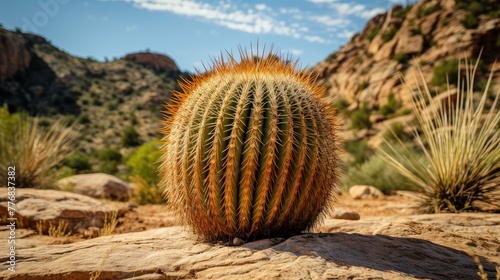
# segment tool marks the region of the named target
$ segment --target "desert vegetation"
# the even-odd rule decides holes
[[[43,129],[39,124],[39,118],[30,119],[26,114],[20,113],[10,114],[5,106],[0,108],[0,167],[6,171],[8,166],[16,166],[16,183],[17,187],[48,188],[54,179],[51,173],[57,165],[66,160],[71,153],[75,150],[78,134],[75,127],[67,127],[63,121],[56,122],[47,129]],[[1,182],[7,182],[7,172],[3,172],[0,175]]]
[[[464,75],[457,81],[457,94],[453,101],[450,96],[444,102],[427,102],[433,98],[428,86],[419,87],[416,92],[416,98],[412,100],[413,110],[421,131],[414,130],[415,142],[422,151],[421,156],[417,156],[408,149],[402,151],[395,148],[398,144],[387,142],[391,150],[380,150],[380,155],[401,174],[417,186],[423,196],[419,210],[426,213],[457,212],[479,210],[478,203],[482,202],[491,205],[499,205],[500,201],[499,187],[500,183],[500,132],[499,128],[500,120],[500,111],[498,107],[500,91],[496,91],[493,102],[488,97],[488,90],[492,78],[489,79],[484,91],[479,96],[474,93],[474,78],[478,63],[473,68],[465,62],[466,70]],[[491,101],[489,113],[485,109],[485,105]],[[405,161],[400,160],[402,154]],[[404,144],[400,139],[399,144]]]

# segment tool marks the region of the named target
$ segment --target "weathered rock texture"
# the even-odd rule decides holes
[[[36,229],[37,223],[42,222],[45,231],[50,225],[57,226],[59,223],[64,222],[68,223],[68,231],[75,231],[95,227],[101,228],[106,217],[110,218],[115,211],[121,217],[128,209],[113,206],[108,203],[100,201],[84,195],[68,192],[52,190],[22,189],[16,189],[16,214],[19,222],[25,227]],[[7,213],[7,188],[0,188],[0,213]]]
[[[57,185],[63,188],[68,188],[73,192],[97,198],[104,198],[113,200],[126,201],[132,196],[132,189],[129,184],[114,176],[102,173],[96,173],[94,174],[86,174],[76,175],[64,178],[56,182]]]
[[[22,71],[26,69],[29,65],[31,57],[28,51],[25,47],[25,39],[21,36],[16,33],[7,32],[7,31],[0,29],[0,80],[10,77],[17,73],[18,71]]]
[[[353,111],[365,104],[374,112],[386,104],[391,93],[407,108],[413,95],[401,81],[401,77],[406,81],[410,89],[416,89],[417,83],[423,85],[417,71],[421,70],[426,83],[430,84],[433,78],[433,69],[444,61],[454,58],[462,58],[477,59],[482,50],[481,58],[482,62],[476,77],[476,86],[493,70],[494,90],[500,89],[500,63],[494,65],[494,61],[500,59],[499,45],[500,41],[500,18],[486,13],[473,17],[478,19],[478,26],[474,28],[466,28],[462,21],[472,12],[458,6],[459,0],[424,0],[416,3],[407,9],[397,5],[387,13],[376,16],[368,22],[362,32],[353,36],[347,44],[314,67],[314,71],[318,73],[328,87],[328,98],[334,100],[345,99],[349,105],[348,110]],[[373,147],[381,143],[379,132],[384,132],[386,125],[382,116],[370,117],[373,128],[367,131],[350,131],[343,135],[346,140],[374,139],[368,143]],[[431,91],[443,91],[443,87],[431,86]],[[485,1],[480,5],[497,5],[492,2]],[[394,115],[400,115],[403,107]]]
[[[467,251],[478,255],[488,274],[493,277],[496,265],[500,265],[499,242],[492,236],[500,234],[500,216],[492,214],[441,214],[437,215],[411,216],[398,218],[391,221],[381,218],[353,221],[327,220],[326,225],[337,225],[331,232],[315,233],[305,234],[286,239],[266,239],[234,247],[200,242],[182,227],[173,227],[134,233],[103,237],[71,244],[29,247],[20,242],[19,258],[15,274],[3,269],[0,273],[0,278],[9,279],[88,279],[91,273],[101,272],[99,279],[388,279],[477,279],[477,266]],[[2,256],[0,261],[4,262],[7,258]],[[493,234],[486,234],[488,228]]]

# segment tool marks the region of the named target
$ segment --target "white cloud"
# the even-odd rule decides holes
[[[300,49],[289,49],[287,52],[292,54],[296,56],[297,56],[301,55],[304,51]]]
[[[367,19],[371,18],[376,15],[385,12],[386,9],[382,8],[367,8],[365,5],[348,2],[341,3],[336,1],[330,0],[307,0],[310,2],[317,4],[327,3],[329,7],[337,12],[340,19],[346,16],[353,15],[360,18]],[[388,0],[391,1],[400,1],[398,0]]]
[[[230,29],[237,30],[249,33],[264,34],[270,33],[275,34],[296,37],[300,37],[300,28],[290,27],[288,24],[273,17],[270,13],[273,10],[265,4],[259,4],[255,5],[256,12],[252,9],[242,9],[221,0],[218,5],[214,5],[207,3],[203,3],[192,0],[125,0],[131,2],[135,7],[155,11],[163,11],[213,22],[219,25],[224,26]]]
[[[345,30],[341,30],[343,31],[339,33],[338,32],[337,37],[342,38],[346,38],[348,39],[352,37],[355,33],[356,32]]]
[[[329,16],[325,15],[321,16],[313,15],[315,16],[311,16],[310,19],[319,23],[326,26],[336,26],[340,27],[345,26],[351,22],[347,19],[341,18],[333,18]]]
[[[333,3],[338,1],[336,0],[308,0],[306,1],[311,2],[316,4],[329,3]]]
[[[307,41],[315,43],[328,43],[326,42],[328,41],[323,38],[319,36],[311,36],[307,35],[309,36],[304,36],[304,39]]]
[[[270,8],[265,5],[267,4],[260,3],[262,4],[256,4],[255,7],[257,10],[263,11],[266,10],[270,10]]]
[[[135,25],[131,25],[133,26],[127,26],[125,30],[128,32],[137,30],[137,26]]]

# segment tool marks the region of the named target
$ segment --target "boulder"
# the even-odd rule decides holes
[[[330,216],[334,219],[353,220],[358,220],[360,219],[360,215],[356,211],[342,210],[335,210],[332,216]]]
[[[372,186],[362,185],[355,185],[350,188],[349,189],[349,193],[351,197],[355,199],[376,198],[383,197],[384,195],[380,190]]]
[[[97,198],[102,198],[114,200],[125,201],[131,197],[132,193],[132,188],[129,184],[114,176],[102,173],[96,173],[92,174],[84,174],[76,175],[64,178],[56,182],[57,187],[71,190],[73,192]]]
[[[42,223],[46,230],[50,224],[56,225],[62,222],[68,223],[68,230],[75,232],[81,229],[86,229],[90,227],[102,227],[106,217],[110,217],[115,211],[118,216],[122,216],[128,209],[102,202],[84,195],[69,192],[53,190],[25,189],[20,188],[16,190],[16,216],[23,225],[25,227],[36,229],[38,223]],[[7,188],[0,188],[0,212],[7,213]]]
[[[422,52],[424,47],[424,39],[422,35],[415,35],[413,36],[411,31],[405,31],[400,34],[396,47],[395,52],[396,54],[400,53],[411,54],[417,54]]]

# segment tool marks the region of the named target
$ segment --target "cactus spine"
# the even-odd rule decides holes
[[[326,208],[336,189],[338,163],[335,119],[330,107],[320,101],[324,89],[316,85],[314,76],[296,69],[296,62],[284,61],[271,51],[259,58],[241,51],[240,63],[230,56],[226,60],[222,57],[206,72],[180,82],[182,92],[175,92],[173,105],[168,105],[163,131],[164,135],[160,171],[169,206],[199,234],[211,241],[235,237],[254,239],[275,236],[289,236],[311,227]]]

